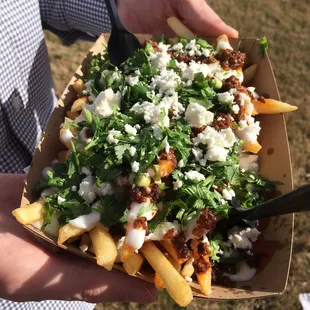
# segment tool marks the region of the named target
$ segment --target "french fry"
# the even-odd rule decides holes
[[[195,36],[192,31],[185,26],[178,18],[173,16],[167,19],[167,22],[169,26],[176,34],[179,37],[186,38],[184,39],[190,40],[194,39]]]
[[[58,157],[59,162],[62,163],[66,161],[69,157],[70,153],[68,150],[63,151],[59,152]]]
[[[94,255],[95,255],[95,251],[93,245],[91,244],[88,250],[88,252],[89,252]]]
[[[88,233],[84,233],[81,238],[79,248],[82,250],[80,251],[86,252],[89,248],[91,244],[91,240],[89,235]]]
[[[44,199],[40,199],[36,202],[21,208],[18,208],[12,211],[12,215],[16,218],[17,221],[24,225],[30,224],[39,220],[43,219],[44,207],[45,202]]]
[[[212,291],[211,286],[212,273],[212,269],[211,266],[203,273],[197,273],[196,271],[196,274],[201,291],[204,295],[208,296],[210,295]],[[198,242],[197,240],[192,240],[191,245],[192,247],[195,260],[197,260],[202,258],[207,262],[205,263],[210,263],[208,254],[202,257],[199,255],[197,250]]]
[[[72,120],[76,118],[79,114],[79,112],[77,112],[67,111],[66,114],[66,116]]]
[[[73,104],[71,108],[71,112],[78,112],[82,110],[83,106],[83,104],[87,103],[88,101],[87,97],[83,97],[76,99]]]
[[[110,271],[113,267],[113,265],[117,256],[117,250],[116,245],[111,235],[103,225],[99,223],[92,229],[89,233],[95,253],[96,257],[97,264],[101,266]]]
[[[140,251],[158,275],[163,282],[166,289],[170,295],[179,305],[183,307],[188,305],[191,301],[193,297],[191,289],[188,283],[184,279],[172,265],[162,252],[151,242],[146,242],[140,250]]]
[[[252,65],[243,71],[243,77],[244,75],[243,84],[246,85],[252,80],[253,80],[256,74],[257,70],[257,64],[254,64]]]
[[[186,262],[181,272],[181,274],[184,278],[187,277],[191,277],[193,275],[194,271],[193,263],[194,259],[192,255]]]
[[[73,89],[79,94],[81,94],[84,89],[85,86],[83,81],[82,79],[78,79],[74,82],[73,87]]]
[[[172,241],[165,240],[161,240],[160,243],[167,251],[179,264],[184,264],[182,263],[186,262],[187,258],[179,258],[179,257],[176,251],[171,242]]]
[[[165,254],[165,255],[168,260],[178,272],[179,274],[181,270],[181,264],[180,264],[169,254]],[[156,288],[157,288],[156,284],[157,285],[159,290],[162,290],[164,286],[163,282],[158,274],[159,273],[155,273],[154,281]]]
[[[131,247],[126,243],[126,238],[125,240],[122,247],[121,247],[119,255],[120,257],[121,262],[123,262],[124,263],[133,252],[134,254],[134,249]]]
[[[256,142],[252,142],[248,141],[250,142],[245,142],[243,145],[244,150],[248,152],[256,154],[260,151],[262,147],[256,140]]]
[[[279,101],[273,99],[269,99],[266,98],[264,103],[256,99],[252,100],[254,107],[258,114],[275,114],[289,112],[294,111],[298,109],[298,107]]]
[[[61,127],[59,134],[59,138],[60,140],[67,148],[68,149],[70,150],[72,148],[71,143],[72,142],[63,137],[66,136],[67,132],[66,134],[66,129],[62,128]],[[71,133],[73,134],[72,131]]]
[[[227,36],[227,35],[224,34],[220,36],[216,39],[217,43],[217,49],[216,47],[217,51],[219,51],[225,49],[232,49],[231,44],[230,46],[229,40]]]
[[[124,261],[123,266],[126,271],[129,275],[134,276],[140,270],[142,266],[144,261],[144,257],[141,254],[137,253],[132,253],[132,254],[128,256],[126,260]]]
[[[87,230],[75,227],[70,224],[67,224],[60,228],[57,242],[58,244],[59,245],[60,245],[67,241],[68,239],[82,235]]]
[[[164,284],[160,277],[158,273],[156,271],[154,278],[154,283],[157,290],[162,291],[164,287]]]

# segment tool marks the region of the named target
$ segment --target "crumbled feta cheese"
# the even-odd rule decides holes
[[[169,153],[170,149],[170,145],[168,141],[166,140],[164,144],[165,152],[168,153]]]
[[[205,178],[205,176],[197,171],[193,170],[191,170],[185,173],[185,179],[187,179],[195,182],[199,182],[204,180]]]
[[[125,130],[129,135],[136,136],[137,132],[137,129],[134,127],[128,124],[127,123],[124,127]]]
[[[151,53],[150,54],[150,58],[152,67],[157,70],[160,70],[166,68],[171,59],[171,55],[166,51],[162,50],[161,52]]]
[[[71,191],[76,192],[77,190],[77,186],[73,185],[71,188]]]
[[[81,170],[82,173],[86,175],[86,176],[91,175],[91,174],[90,170],[86,167],[82,167]]]
[[[168,114],[169,107],[164,104],[166,103],[160,103],[156,105],[154,103],[148,102],[144,102],[142,103],[137,103],[131,108],[131,112],[132,111],[139,114],[143,114],[145,122],[148,123],[156,124],[165,127],[169,127],[170,121]]]
[[[96,194],[99,196],[113,195],[114,193],[113,189],[110,183],[106,182],[102,182],[99,187],[96,184],[94,189]]]
[[[232,200],[233,197],[235,197],[235,192],[230,188],[226,189],[225,187],[222,192],[222,195],[225,200]]]
[[[203,126],[209,125],[213,122],[214,118],[214,114],[212,112],[208,111],[204,107],[197,103],[196,103],[191,102],[188,106],[185,113],[185,119],[189,124],[192,127],[199,128]]]
[[[240,110],[240,109],[239,105],[235,104],[233,105],[232,106],[232,110],[234,114],[238,114]]]
[[[107,140],[109,144],[116,144],[120,141],[116,138],[119,137],[121,134],[121,132],[113,129],[114,130],[110,130],[108,136],[107,135]]]
[[[229,148],[233,146],[236,140],[235,136],[231,128],[224,129],[217,132],[213,127],[207,126],[203,132],[198,134],[197,137],[193,139],[194,145],[204,144],[208,146],[208,148],[205,159],[212,161],[225,161],[229,151],[229,150],[225,148]],[[196,158],[198,154],[197,154],[193,153]],[[199,153],[200,159],[201,157],[201,153]]]
[[[229,150],[224,148],[225,147],[214,145],[213,147],[209,148],[207,152],[206,153],[206,159],[210,161],[225,161],[229,152]]]
[[[140,166],[139,162],[135,161],[131,164],[132,170],[134,172],[138,172],[140,167]]]
[[[172,112],[172,119],[179,119],[184,112],[185,112],[185,108],[184,107],[178,100],[178,96],[177,92],[174,91],[173,90],[169,96],[166,96],[161,100],[160,105],[167,107],[168,110]]]
[[[182,51],[183,47],[183,44],[179,42],[180,43],[178,43],[174,45],[173,45],[171,49],[173,50],[171,51]]]
[[[62,196],[57,196],[57,203],[60,204],[61,204],[61,203],[66,201],[66,199],[61,197]]]
[[[182,158],[178,163],[178,167],[181,168],[185,166],[184,161]]]
[[[201,73],[205,76],[208,76],[210,73],[210,69],[208,65],[206,64],[200,64],[196,62],[192,61],[189,65],[182,73],[182,78],[186,80],[193,80],[195,76],[195,74],[200,73]]]
[[[89,175],[90,176],[85,177],[80,184],[78,193],[87,203],[91,203],[95,200],[96,196],[96,195],[94,191],[95,179],[93,176]]]
[[[218,101],[221,103],[233,102],[234,101],[234,97],[231,93],[227,91],[228,92],[218,93],[217,95]]]
[[[243,92],[237,92],[239,91],[235,92],[235,96],[238,96],[239,104],[239,105],[243,107],[243,117],[247,120],[251,119],[253,117],[251,117],[253,113],[254,109],[254,105],[252,104],[250,96],[247,93]]]
[[[136,153],[137,149],[133,146],[132,145],[129,149],[129,153],[131,157],[132,156],[133,157]]]
[[[176,190],[182,187],[183,183],[182,181],[178,180],[174,182],[173,181],[173,186],[174,190]]]
[[[197,145],[201,144],[208,145],[209,148],[214,146],[215,145],[229,148],[233,146],[236,140],[235,136],[231,128],[227,128],[219,131],[216,131],[213,127],[207,126],[204,131],[198,134],[196,138],[193,139],[194,144]]]
[[[126,80],[127,84],[130,84],[128,85],[132,86],[136,85],[139,81],[139,76],[133,74],[129,74],[131,75],[126,76]]]
[[[202,49],[202,55],[206,57],[209,57],[210,55],[210,50],[208,49]]]
[[[96,99],[93,104],[94,113],[98,115],[99,117],[104,118],[109,116],[113,114],[115,108],[119,109],[121,99],[121,95],[120,92],[113,93],[113,89],[109,88],[99,93],[98,97]]]
[[[253,119],[254,118],[249,118],[247,121],[243,120],[239,122],[239,127],[236,131],[236,135],[237,135],[239,139],[243,140],[245,142],[256,142],[261,129],[259,121],[254,122]]]
[[[160,93],[164,93],[168,91],[176,89],[181,82],[181,79],[179,75],[173,70],[168,70],[164,69],[160,71],[160,75],[153,76],[150,86],[152,90],[158,89]]]
[[[234,248],[247,249],[252,249],[252,242],[256,242],[260,233],[256,228],[246,227],[248,228],[243,228],[238,226],[234,226],[228,233],[228,240],[233,244]]]

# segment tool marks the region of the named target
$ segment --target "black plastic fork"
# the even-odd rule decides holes
[[[106,0],[106,3],[111,23],[112,29],[108,44],[108,55],[112,64],[118,66],[130,57],[132,57],[135,51],[141,47],[139,40],[130,32],[123,26],[119,17],[117,8],[115,0]]]
[[[257,226],[257,220],[264,218],[306,211],[310,211],[310,184],[298,188],[289,193],[268,201],[256,207],[245,209],[241,206],[237,199],[232,200],[233,209],[230,210],[229,219],[224,219],[219,221],[217,225],[216,229],[222,229],[230,227],[242,222],[250,226]]]

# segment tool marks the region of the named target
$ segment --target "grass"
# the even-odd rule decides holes
[[[261,37],[265,35],[268,39],[269,45],[269,52],[278,84],[282,100],[298,106],[300,110],[286,116],[288,136],[290,143],[295,187],[309,182],[310,176],[310,150],[310,107],[307,103],[309,94],[310,76],[310,60],[309,56],[310,46],[310,41],[308,37],[310,32],[309,18],[310,14],[310,7],[306,1],[282,0],[262,0],[258,1],[250,0],[209,0],[208,2],[227,23],[238,29],[241,37]],[[295,309],[301,309],[298,299],[298,293],[310,292],[309,270],[310,266],[310,213],[296,214],[295,221],[295,230],[293,254],[291,268],[287,290],[282,296],[255,300],[232,302],[227,301],[219,302],[207,302],[195,301],[186,309],[191,310],[209,309],[230,310],[240,310]],[[63,46],[58,38],[50,33],[46,33],[47,43],[53,76],[55,81],[56,93],[60,95],[86,53],[92,44],[88,42],[78,42],[69,47]],[[157,302],[151,305],[140,305],[132,303],[110,303],[97,305],[97,310],[114,309],[126,309],[131,310],[180,309],[166,293],[160,293]]]

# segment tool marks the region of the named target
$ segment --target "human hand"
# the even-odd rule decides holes
[[[108,271],[90,262],[69,253],[59,254],[52,253],[40,245],[35,238],[18,223],[11,214],[12,210],[19,206],[23,187],[24,175],[0,175],[0,237],[1,243],[0,268],[0,298],[18,301],[65,300],[82,300],[93,303],[101,302],[128,301],[143,303],[148,303],[155,300],[156,295],[154,286],[150,284],[117,271]]]
[[[209,6],[205,0],[128,0],[117,0],[118,9],[120,17],[125,27],[132,32],[138,33],[164,34],[170,37],[175,36],[175,34],[168,25],[166,19],[172,16],[176,16],[184,23],[195,33],[202,36],[218,36],[222,34],[226,34],[230,37],[238,37],[238,32],[234,29],[224,23],[221,19]]]

